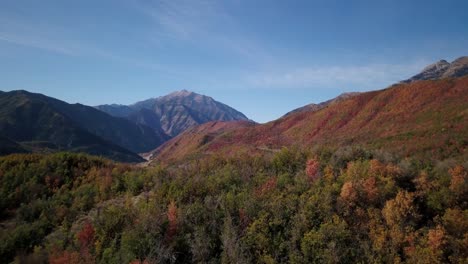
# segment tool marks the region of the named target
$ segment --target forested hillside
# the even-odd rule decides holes
[[[150,128],[143,125],[137,125],[125,119],[113,117],[91,107],[79,104],[71,104],[40,94],[20,90],[0,93],[0,137],[7,139],[0,141],[0,152],[5,152],[9,149],[14,150],[5,140],[12,141],[26,149],[32,152],[49,152],[60,151],[83,152],[94,155],[101,155],[118,161],[137,162],[143,160],[134,152],[143,152],[148,151],[158,146],[168,138],[164,135],[158,135]]]
[[[212,154],[235,155],[240,152],[261,154],[266,152],[277,151],[283,147],[324,146],[351,146],[360,145],[370,149],[377,149],[392,152],[402,157],[416,155],[423,156],[428,159],[435,158],[443,159],[449,157],[465,155],[468,142],[468,76],[460,78],[413,82],[408,84],[398,84],[382,90],[361,93],[329,104],[316,110],[296,112],[265,124],[245,126],[241,123],[237,128],[232,124],[225,124],[226,130],[218,129],[215,134],[210,132],[211,122],[187,131],[167,142],[155,151],[154,160],[170,163]],[[216,127],[223,126],[217,122]]]
[[[399,159],[387,153],[368,151],[364,149],[347,147],[336,149],[323,149],[305,152],[292,149],[283,149],[275,154],[259,156],[238,156],[234,158],[208,158],[187,163],[182,167],[160,167],[140,168],[116,164],[102,159],[76,154],[33,155],[29,154],[13,155],[0,158],[1,215],[0,254],[1,262],[66,263],[175,263],[188,262],[211,263],[410,263],[463,263],[467,261],[468,205],[467,161],[451,159],[435,162],[411,158]]]

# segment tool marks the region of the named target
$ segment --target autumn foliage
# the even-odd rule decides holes
[[[81,231],[77,234],[77,238],[80,244],[80,247],[87,250],[92,244],[94,240],[95,231],[91,223],[87,222],[86,222],[83,227]]]
[[[306,173],[311,182],[317,179],[319,175],[319,171],[320,167],[319,163],[317,159],[313,158],[308,160],[306,166]]]
[[[0,225],[0,258],[6,262],[31,263],[301,263],[465,263],[467,258],[468,210],[466,199],[466,164],[461,157],[438,161],[406,157],[397,159],[385,153],[359,148],[316,149],[306,151],[286,148],[266,156],[240,156],[235,158],[209,157],[171,167],[156,166],[144,168],[114,163],[94,157],[72,154],[36,155],[18,155],[0,158],[0,202],[2,217],[7,225]]]
[[[285,146],[290,148],[299,146],[305,149],[315,146],[340,147],[356,145],[363,145],[370,148],[378,148],[397,153],[402,156],[419,156],[429,159],[434,158],[443,159],[465,153],[468,134],[468,120],[465,113],[468,99],[468,77],[416,82],[408,84],[398,84],[383,90],[367,92],[339,101],[319,110],[293,113],[274,121],[263,124],[234,123],[230,122],[220,123],[208,123],[189,130],[168,142],[158,150],[156,158],[160,161],[169,163],[198,157],[200,155],[224,155],[234,156],[239,152],[263,154],[280,149]],[[209,144],[199,144],[205,136],[210,138]]]
[[[172,240],[177,231],[178,219],[177,207],[174,201],[171,201],[167,209],[167,216],[169,224],[168,225],[168,229],[166,235],[166,236],[168,240]]]

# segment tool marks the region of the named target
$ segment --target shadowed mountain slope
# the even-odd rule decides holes
[[[28,151],[22,146],[16,142],[13,141],[5,137],[0,136],[0,155],[6,155],[14,153],[27,153]]]
[[[79,104],[68,104],[59,100],[39,94],[30,93],[25,91],[13,91],[11,92],[1,92],[0,97],[0,135],[14,141],[35,151],[48,149],[52,151],[60,150],[79,151],[105,156],[119,160],[134,161],[141,161],[140,157],[127,149],[137,152],[143,152],[155,147],[163,142],[149,127],[138,126],[127,120],[110,116],[93,108]]]

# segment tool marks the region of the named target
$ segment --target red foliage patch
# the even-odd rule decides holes
[[[276,188],[277,184],[277,179],[274,177],[272,177],[263,184],[258,188],[255,191],[256,196],[262,196]]]
[[[64,251],[59,253],[55,252],[56,253],[52,252],[49,258],[49,263],[52,264],[74,264],[83,263],[78,252],[74,252]]]
[[[245,211],[245,209],[241,208],[239,210],[239,218],[240,226],[241,230],[245,230],[249,225],[250,224],[250,220]]]
[[[166,233],[166,239],[170,242],[177,232],[178,217],[177,208],[177,207],[174,201],[173,201],[168,205],[167,216],[169,223],[168,229]]]
[[[83,227],[82,229],[77,235],[78,240],[82,249],[88,249],[94,240],[95,230],[91,223],[87,222]]]
[[[314,158],[315,159],[309,159],[306,164],[306,173],[310,181],[315,181],[319,176],[319,171],[320,165],[318,161]]]

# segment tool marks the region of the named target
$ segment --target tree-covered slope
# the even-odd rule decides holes
[[[66,118],[75,125],[106,140],[130,150],[134,152],[144,152],[153,149],[169,138],[164,133],[158,134],[148,126],[136,124],[123,118],[117,118],[104,113],[92,107],[79,104],[69,104],[59,100],[39,94],[31,93],[24,91],[13,91],[0,94],[0,99],[3,104],[0,108],[4,120],[10,119],[9,114],[14,115],[17,107],[24,107],[24,104],[36,105],[45,106],[53,112]],[[36,112],[29,112],[30,116],[23,116],[25,125],[30,121],[36,121],[41,118],[53,118],[54,114],[49,113],[49,116],[43,113],[39,114],[35,109]],[[20,119],[14,125],[22,126]]]
[[[467,202],[468,178],[466,161],[452,159],[434,162],[410,158],[396,159],[384,153],[351,147],[331,151],[325,148],[315,152],[284,149],[271,156],[239,156],[229,159],[214,157],[195,160],[178,167],[140,167],[118,164],[89,156],[64,154],[42,155],[16,155],[0,157],[0,258],[5,264],[15,260],[19,263],[264,263],[464,263],[467,258],[468,211]]]
[[[219,154],[232,152],[232,149],[251,153],[277,150],[284,146],[324,145],[339,146],[358,144],[394,152],[402,156],[416,154],[438,157],[454,155],[465,155],[468,135],[468,77],[460,78],[413,82],[409,84],[399,84],[383,90],[362,93],[330,104],[319,110],[294,113],[266,124],[245,127],[241,126],[210,137],[210,142],[201,146],[198,142],[179,144],[186,137],[191,137],[190,131],[183,133],[160,147],[155,158],[163,161],[180,160],[188,156],[213,153]],[[182,156],[178,153],[187,153]]]
[[[13,91],[5,94],[6,95],[11,94],[11,97],[5,99],[11,101],[13,107],[15,103],[25,99],[36,102],[41,102],[48,105],[56,111],[68,118],[77,125],[93,134],[111,142],[121,146],[134,152],[144,152],[159,145],[167,139],[156,134],[147,126],[135,124],[125,119],[111,116],[95,109],[95,108],[79,104],[69,104],[59,100],[39,94],[30,93],[25,91]]]
[[[0,94],[0,135],[14,141],[21,143],[25,146],[29,146],[34,151],[42,150],[53,151],[64,150],[78,152],[84,152],[95,155],[102,155],[116,160],[133,162],[142,160],[138,155],[114,143],[110,140],[106,140],[91,132],[101,131],[101,134],[105,133],[109,128],[104,129],[102,126],[107,126],[105,118],[110,121],[107,123],[117,125],[121,122],[126,125],[127,120],[111,120],[116,118],[107,115],[103,117],[98,115],[106,115],[94,109],[93,108],[77,105],[70,105],[65,103],[42,95],[29,93],[24,91],[14,91]],[[124,136],[125,132],[114,131],[109,133]],[[120,126],[110,127],[116,130]],[[90,131],[95,124],[95,131]],[[87,124],[87,120],[94,120]],[[134,125],[128,122],[129,127]],[[93,112],[87,112],[89,108]]]
[[[9,139],[5,137],[1,136],[0,137],[0,155],[5,155],[15,153],[27,153],[28,151],[22,146],[16,142]]]

